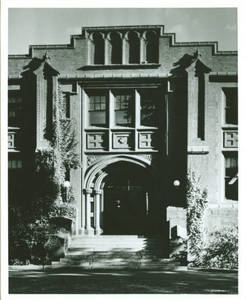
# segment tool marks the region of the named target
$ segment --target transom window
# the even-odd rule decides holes
[[[225,96],[225,122],[226,124],[230,124],[237,125],[238,123],[238,93],[237,88],[225,88],[223,89]]]
[[[226,199],[237,200],[238,198],[238,156],[237,152],[231,152],[225,154],[225,197]]]

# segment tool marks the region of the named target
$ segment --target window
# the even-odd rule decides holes
[[[140,41],[138,36],[137,33],[134,32],[130,32],[129,35],[129,63],[132,64],[139,64],[140,62]]]
[[[116,125],[121,126],[133,126],[134,106],[134,98],[132,93],[122,93],[120,94],[115,94],[115,121]]]
[[[20,93],[20,91],[11,90],[8,94],[8,117],[9,125],[11,126],[15,126],[19,125],[21,121],[22,109],[22,101]]]
[[[8,168],[11,169],[21,169],[22,167],[22,160],[8,160]]]
[[[238,154],[234,152],[230,152],[232,153],[226,153],[225,156],[225,197],[226,199],[237,200],[238,198]]]
[[[225,123],[228,124],[232,124],[237,125],[238,123],[238,99],[237,88],[225,88],[223,89],[225,96]]]
[[[95,33],[94,36],[94,64],[104,64],[104,51],[105,53],[104,46],[104,40],[101,34],[99,33]]]
[[[111,36],[111,63],[114,64],[121,64],[122,62],[122,40],[118,33],[112,33]]]
[[[89,125],[92,126],[106,126],[107,120],[107,103],[106,98],[107,98],[105,93],[102,92],[100,93],[89,95]]]
[[[146,59],[148,63],[158,63],[159,49],[159,43],[157,34],[153,32],[148,32],[146,35]]]
[[[141,118],[141,125],[144,126],[157,126],[157,117],[156,100],[157,102],[156,96],[156,92],[150,90],[146,90],[142,92],[141,93]]]

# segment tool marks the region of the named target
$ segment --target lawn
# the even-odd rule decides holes
[[[236,294],[238,289],[237,282],[237,273],[219,272],[187,271],[174,271],[160,270],[156,271],[146,270],[95,270],[87,271],[79,269],[60,269],[56,270],[49,270],[45,271],[37,270],[15,270],[9,272],[9,293],[14,294],[107,294]]]

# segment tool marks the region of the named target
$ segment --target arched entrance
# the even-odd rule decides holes
[[[125,234],[142,234],[157,233],[160,227],[160,202],[158,200],[151,167],[148,159],[125,155],[113,155],[97,161],[88,168],[85,175],[85,185],[81,205],[81,226],[80,230],[81,234],[91,235],[106,234],[116,235]]]
[[[107,174],[104,180],[103,188],[104,198],[103,220],[102,225],[104,234],[145,234],[148,230],[150,202],[152,196],[152,192],[151,190],[152,186],[150,177],[146,170],[139,166],[126,162],[119,162],[111,165],[104,169]]]

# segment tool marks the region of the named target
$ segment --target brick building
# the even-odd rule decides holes
[[[76,203],[77,215],[73,234],[78,236],[109,235],[152,235],[161,234],[167,243],[171,235],[186,236],[185,196],[185,178],[188,170],[194,171],[200,178],[201,189],[206,188],[208,192],[208,208],[206,214],[206,227],[211,230],[237,224],[237,170],[238,166],[237,77],[237,53],[233,51],[218,51],[216,42],[195,42],[179,43],[175,41],[175,34],[164,32],[164,25],[144,26],[84,27],[80,35],[72,35],[70,45],[38,45],[30,46],[29,55],[9,55],[9,121],[8,136],[9,158],[9,196],[17,201],[23,187],[19,187],[20,178],[30,170],[35,151],[49,146],[44,134],[45,129],[52,115],[52,98],[59,86],[63,92],[66,105],[66,116],[74,121],[76,128],[77,149],[82,167],[76,170],[71,170],[67,180],[71,183]]]

